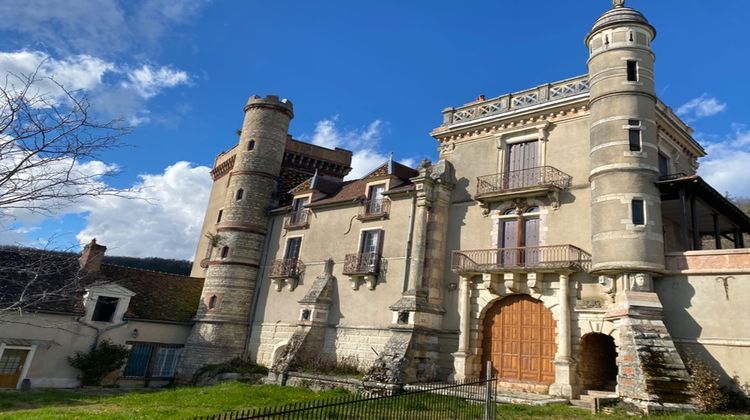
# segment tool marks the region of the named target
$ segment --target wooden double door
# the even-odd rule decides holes
[[[0,389],[5,388],[15,389],[19,380],[29,352],[29,350],[19,349],[5,349],[0,358]]]
[[[484,319],[482,369],[484,378],[487,360],[492,362],[494,374],[502,381],[523,382],[548,385],[555,381],[554,359],[556,348],[555,322],[550,311],[541,302],[526,295],[514,295],[505,298],[496,303],[487,312]]]

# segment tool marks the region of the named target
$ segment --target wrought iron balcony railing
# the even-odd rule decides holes
[[[286,215],[284,223],[284,228],[289,229],[308,227],[310,218],[311,210],[309,209],[302,209],[293,211]]]
[[[537,167],[494,174],[483,176],[477,178],[477,197],[485,197],[491,195],[501,194],[505,192],[536,188],[544,188],[562,190],[569,188],[572,177],[565,173],[551,166]]]
[[[520,248],[500,248],[477,250],[461,250],[452,252],[452,270],[459,272],[473,272],[477,273],[490,272],[499,272],[517,270],[542,270],[571,269],[583,271],[591,270],[591,255],[581,249],[571,245],[554,245],[552,246],[524,247]]]
[[[305,271],[305,264],[298,259],[279,259],[273,261],[269,273],[269,278],[298,278],[301,273]]]
[[[363,201],[358,217],[360,219],[375,218],[379,218],[388,216],[390,209],[390,200],[387,198],[379,198],[377,199],[370,199]]]
[[[350,254],[346,255],[343,270],[343,274],[348,275],[370,275],[377,274],[380,268],[381,258],[379,253],[370,252],[368,253],[364,253]]]

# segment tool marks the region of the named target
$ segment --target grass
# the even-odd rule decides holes
[[[239,382],[227,382],[212,386],[130,391],[119,389],[50,390],[20,393],[15,391],[0,392],[0,418],[27,419],[86,419],[104,417],[114,419],[184,418],[259,407],[269,407],[330,398],[351,397],[348,393],[342,390],[315,392],[300,388],[265,385],[250,385]],[[413,414],[436,420],[451,418],[451,410],[458,408],[475,414],[481,419],[482,406],[459,399],[430,395],[422,395],[397,404],[392,400],[382,400],[381,406],[393,405],[384,419],[407,419]],[[634,417],[623,414],[595,416],[582,409],[563,405],[534,406],[516,405],[498,405],[498,418],[509,419],[525,418],[568,419],[574,418],[587,419],[601,418],[612,419],[633,419]],[[674,414],[665,417],[670,419],[709,420],[728,418],[720,415]],[[372,418],[362,415],[346,415],[331,413],[325,418]],[[447,399],[454,399],[448,403]]]
[[[267,407],[348,395],[345,391],[339,390],[316,393],[305,389],[267,385],[249,385],[239,382],[226,382],[214,386],[174,388],[149,391],[130,391],[110,389],[91,390],[52,390],[21,393],[16,391],[0,392],[0,419],[10,418],[17,419],[84,419],[105,417],[113,419],[189,418],[195,416],[217,414],[223,412],[258,407]]]

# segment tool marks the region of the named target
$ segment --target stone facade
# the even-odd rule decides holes
[[[193,268],[206,276],[205,296],[215,293],[228,300],[226,279],[245,279],[243,292],[232,296],[243,301],[230,335],[207,336],[217,323],[200,310],[193,336],[206,338],[205,348],[240,355],[270,366],[280,375],[307,357],[357,358],[369,381],[395,383],[469,378],[487,374],[487,361],[504,387],[571,397],[589,389],[608,390],[646,411],[679,408],[689,399],[687,371],[677,350],[702,343],[699,328],[682,328],[679,316],[695,283],[699,323],[715,324],[706,312],[714,305],[697,293],[711,294],[708,284],[718,284],[733,298],[746,292],[737,279],[750,275],[741,262],[747,259],[744,250],[697,251],[707,210],[714,212],[714,230],[742,245],[738,232],[750,231],[750,220],[695,175],[698,159],[705,154],[687,125],[655,96],[652,43],[656,32],[642,14],[619,3],[598,19],[585,40],[590,54],[588,74],[443,110],[442,124],[431,132],[438,144],[439,159],[411,169],[390,160],[360,179],[343,183],[342,174],[317,172],[288,192],[293,202],[260,201],[241,221],[267,220],[264,237],[241,229],[235,234],[247,241],[247,252],[258,265],[252,272],[219,272],[220,263]],[[728,340],[715,340],[711,351],[720,366],[745,350],[730,330],[718,327],[711,330]],[[219,211],[216,201],[232,197],[234,191],[222,181],[215,183],[208,212]],[[222,154],[215,169],[228,173],[229,154]],[[207,215],[203,233],[223,230]],[[684,223],[692,212],[692,238]],[[737,376],[750,382],[750,371],[743,369]],[[718,281],[692,278],[717,274]],[[708,210],[696,207],[698,194]],[[275,138],[280,139],[282,126],[276,126]],[[235,153],[247,146],[242,138]],[[204,255],[205,243],[195,255]],[[343,152],[319,150],[319,154]]]

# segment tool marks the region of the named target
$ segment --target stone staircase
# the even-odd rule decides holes
[[[603,391],[587,390],[581,392],[578,400],[570,400],[571,405],[590,410],[592,413],[596,413],[598,409],[606,412],[606,409],[600,409],[603,401],[605,406],[615,403],[619,398],[616,393],[608,391]],[[596,403],[598,399],[599,404]]]

